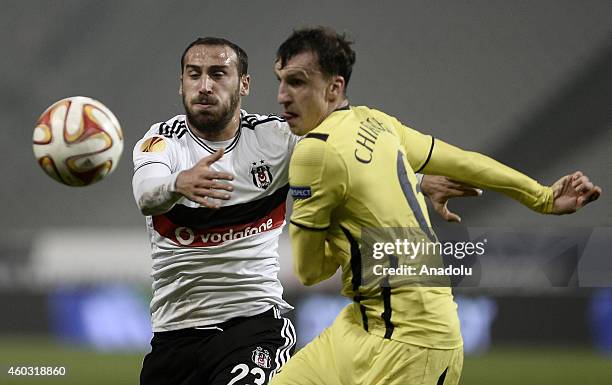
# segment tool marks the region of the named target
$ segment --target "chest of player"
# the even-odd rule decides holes
[[[231,199],[222,205],[232,205],[247,202],[270,194],[288,184],[288,169],[290,154],[286,147],[280,146],[264,145],[243,134],[236,143],[227,147],[222,158],[210,166],[213,170],[230,173],[234,176],[234,180],[230,182],[234,188]],[[182,154],[182,169],[189,169],[203,158],[210,155],[214,148],[201,146],[198,142],[189,143],[190,149]]]

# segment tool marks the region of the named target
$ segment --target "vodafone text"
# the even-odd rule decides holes
[[[204,244],[218,244],[232,240],[235,240],[253,235],[273,229],[273,220],[270,218],[265,222],[256,227],[247,227],[239,231],[235,231],[231,228],[224,232],[208,232],[197,235]],[[177,242],[184,246],[191,245],[196,239],[196,235],[191,228],[187,227],[177,227],[175,230],[175,235]]]

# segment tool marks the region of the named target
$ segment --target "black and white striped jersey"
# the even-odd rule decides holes
[[[196,136],[188,126],[184,115],[178,115],[165,122],[155,124],[135,146],[133,154],[135,172],[133,181],[136,201],[151,191],[140,192],[138,187],[144,179],[166,181],[171,192],[178,173],[195,165],[198,161],[223,147],[226,153],[211,168],[233,174],[231,200],[220,201],[221,207],[216,210],[206,208],[174,193],[165,193],[170,209],[162,214],[147,216],[146,220],[152,248],[153,297],[151,304],[153,331],[163,331],[217,324],[232,318],[259,314],[275,306],[282,311],[290,310],[291,306],[282,299],[283,290],[278,277],[278,240],[285,222],[285,203],[288,190],[288,167],[293,149],[299,138],[293,134],[282,118],[272,115],[249,114],[241,110],[241,125],[234,139],[222,142],[210,142]]]

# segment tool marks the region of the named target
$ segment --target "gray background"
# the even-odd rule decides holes
[[[476,202],[453,202],[468,225],[514,225],[611,226],[612,206],[605,192],[612,191],[610,174],[612,133],[612,1],[418,1],[402,2],[340,1],[332,2],[230,1],[134,2],[89,0],[85,1],[2,1],[0,44],[2,48],[0,102],[3,135],[0,144],[0,172],[2,176],[0,230],[4,239],[29,238],[34,232],[48,226],[139,227],[144,223],[133,202],[131,190],[131,148],[152,124],[182,112],[178,90],[179,58],[185,46],[197,36],[224,36],[240,44],[250,55],[251,95],[243,101],[248,111],[278,113],[276,82],[272,69],[275,49],[294,27],[323,24],[347,32],[356,40],[357,62],[348,91],[352,103],[373,106],[394,115],[408,125],[465,148],[486,153],[525,172],[547,185],[562,175],[580,168],[605,189],[601,200],[574,216],[563,218],[539,216],[492,192]],[[118,169],[108,179],[88,188],[67,188],[45,176],[34,160],[31,149],[32,128],[39,115],[52,102],[71,95],[87,95],[105,103],[120,118],[126,137],[124,154]]]

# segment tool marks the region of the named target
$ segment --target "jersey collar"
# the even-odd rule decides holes
[[[228,153],[235,148],[241,135],[242,128],[243,124],[244,111],[241,109],[240,120],[240,124],[235,136],[228,146],[224,148],[224,153]],[[207,145],[205,141],[194,134],[188,124],[185,122],[188,129],[188,133],[194,140],[197,143],[202,147],[208,152],[212,154],[218,150]]]

